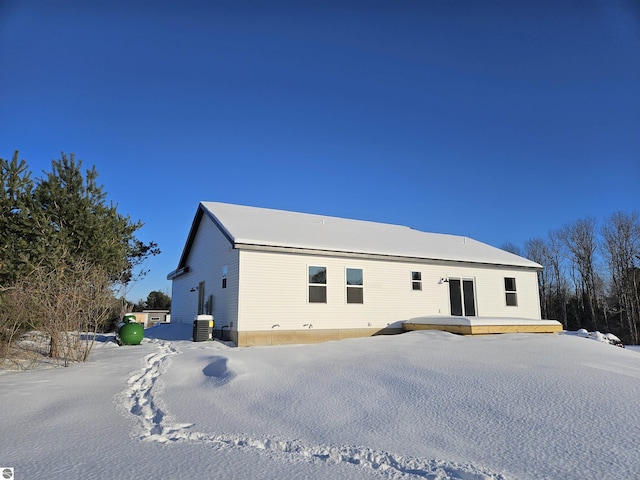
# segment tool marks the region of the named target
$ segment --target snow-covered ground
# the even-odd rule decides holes
[[[14,467],[16,479],[326,479],[403,478],[452,479],[630,479],[640,473],[640,408],[640,355],[637,350],[620,348],[573,334],[542,335],[522,334],[465,337],[433,331],[296,346],[235,348],[219,342],[192,342],[190,326],[163,325],[147,330],[142,346],[117,346],[108,335],[101,336],[89,362],[68,368],[0,373],[0,467]]]

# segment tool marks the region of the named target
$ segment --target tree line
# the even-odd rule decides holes
[[[162,310],[169,310],[171,306],[171,297],[167,294],[163,292],[154,290],[149,293],[146,299],[141,299],[136,303],[132,307],[131,311],[136,312],[140,312],[144,310],[153,310],[157,309]]]
[[[571,222],[558,229],[550,231],[546,237],[533,238],[525,242],[523,250],[512,244],[506,244],[503,248],[537,262],[544,267],[538,277],[542,317],[560,321],[565,329],[572,330],[583,328],[593,331],[597,330],[613,333],[629,344],[638,344],[640,339],[640,218],[637,212],[615,212],[600,222],[591,216]]]
[[[118,212],[116,205],[106,200],[107,193],[97,181],[98,173],[95,166],[83,171],[82,164],[73,154],[52,161],[50,171],[34,179],[27,163],[16,151],[11,160],[0,159],[0,359],[15,354],[15,341],[24,332],[38,329],[48,340],[48,355],[65,363],[87,359],[97,332],[102,330],[118,313],[129,308],[125,299],[116,297],[117,291],[143,273],[136,270],[147,257],[160,253],[157,244],[141,242],[135,234],[144,224]]]

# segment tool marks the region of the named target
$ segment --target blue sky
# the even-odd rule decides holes
[[[0,156],[9,159],[16,149],[38,177],[63,150],[96,167],[109,198],[118,204],[119,211],[145,223],[138,238],[158,242],[163,254],[147,261],[148,277],[130,288],[127,297],[136,301],[155,289],[171,293],[166,274],[176,267],[199,200],[210,200],[407,225],[420,230],[464,235],[499,247],[508,242],[520,245],[576,219],[592,215],[599,220],[618,210],[629,212],[640,208],[640,5],[632,0],[574,1],[281,1],[34,1],[0,0]]]

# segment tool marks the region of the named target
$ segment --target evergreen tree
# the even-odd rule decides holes
[[[74,155],[67,156],[63,153],[61,159],[52,161],[52,170],[34,183],[25,161],[18,161],[17,151],[11,162],[0,159],[2,190],[2,197],[0,205],[0,285],[6,286],[36,266],[45,264],[54,269],[61,259],[71,260],[78,259],[100,267],[108,274],[112,282],[126,283],[131,280],[134,268],[150,255],[159,254],[159,249],[155,243],[146,244],[135,238],[135,232],[143,225],[119,213],[116,205],[106,203],[106,194],[97,182],[98,173],[95,166],[82,173],[82,161],[76,161]]]
[[[109,321],[116,302],[112,289],[115,283],[129,283],[136,267],[149,256],[160,253],[155,243],[144,244],[134,236],[142,224],[118,213],[116,205],[106,203],[106,194],[97,182],[97,171],[95,166],[83,173],[81,162],[63,153],[61,159],[52,161],[52,171],[34,182],[26,162],[15,153],[11,161],[0,159],[0,330],[0,351],[10,356],[12,341],[23,331],[34,327],[43,331],[50,337],[50,356],[65,361],[87,360],[95,336],[81,336],[76,332],[97,332]]]
[[[163,292],[157,291],[153,291],[149,293],[149,294],[145,303],[145,309],[156,309],[163,310],[170,309],[171,303],[171,298]]]
[[[38,240],[43,237],[37,233],[44,224],[42,215],[35,206],[33,195],[33,182],[25,160],[20,160],[16,151],[11,161],[0,158],[0,181],[2,187],[0,191],[0,287],[11,284],[22,275],[26,274],[39,260],[45,253],[43,245]]]

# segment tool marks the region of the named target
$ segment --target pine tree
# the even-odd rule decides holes
[[[0,201],[0,331],[1,349],[9,353],[12,340],[22,331],[38,327],[51,337],[50,356],[65,360],[86,360],[93,342],[82,344],[75,341],[80,337],[69,332],[95,332],[109,320],[112,304],[116,301],[111,289],[116,283],[129,283],[136,267],[148,257],[160,253],[155,243],[144,244],[134,234],[143,225],[119,213],[116,205],[107,203],[103,187],[97,183],[98,174],[95,166],[82,173],[82,161],[76,161],[74,155],[67,156],[63,153],[61,159],[52,161],[52,171],[34,182],[26,162],[15,153],[11,162],[0,158],[0,179],[2,186]]]
[[[135,232],[142,227],[141,223],[119,213],[116,205],[107,203],[103,187],[97,183],[98,174],[95,166],[82,173],[82,161],[76,161],[74,155],[67,156],[63,153],[61,159],[52,161],[52,170],[34,183],[24,160],[19,161],[17,151],[10,162],[0,158],[0,179],[3,187],[0,202],[0,285],[7,285],[36,266],[45,265],[55,268],[61,259],[78,259],[101,267],[108,273],[112,281],[126,283],[131,280],[134,268],[150,255],[158,254],[159,250],[154,242],[146,244],[135,238]]]
[[[45,253],[44,245],[40,241],[43,237],[42,227],[46,224],[41,211],[36,207],[33,197],[33,182],[25,160],[20,160],[16,150],[11,161],[0,158],[0,182],[2,186],[0,193],[0,287],[13,283],[18,277],[27,273],[39,260]]]

